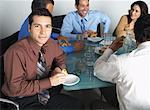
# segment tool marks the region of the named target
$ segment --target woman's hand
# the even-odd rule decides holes
[[[121,46],[122,48],[124,38],[126,37],[123,36],[121,37],[119,37],[115,39],[112,43],[109,48],[111,48],[113,51],[114,52],[120,48]]]

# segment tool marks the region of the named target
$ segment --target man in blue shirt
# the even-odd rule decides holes
[[[32,11],[38,8],[44,8],[48,9],[49,12],[52,13],[54,5],[54,1],[52,0],[33,0],[32,3],[31,7]],[[18,40],[20,40],[27,36],[29,36],[29,32],[28,30],[29,24],[29,20],[27,17],[26,19],[21,27],[21,28],[18,35]],[[81,44],[77,42],[77,43],[72,44],[74,45],[64,46],[60,46],[64,51],[66,53],[70,53],[74,51],[78,51],[82,49],[83,45],[82,47],[82,44]],[[59,34],[57,33],[52,33],[50,37],[54,39],[57,39],[62,40],[58,38]]]
[[[110,18],[106,15],[98,11],[90,10],[89,9],[89,0],[75,0],[75,6],[77,10],[78,11],[74,11],[69,13],[65,16],[61,30],[61,35],[66,36],[70,38],[70,40],[74,40],[78,38],[79,36],[80,35],[84,37],[90,36],[88,35],[92,33],[90,32],[96,32],[97,30],[97,26],[100,22],[101,23],[104,25],[104,32],[102,33],[108,33],[110,24]]]

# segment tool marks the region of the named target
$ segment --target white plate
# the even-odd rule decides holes
[[[66,77],[66,82],[65,80],[64,85],[69,86],[71,86],[77,84],[80,80],[81,79],[77,76],[73,74],[68,74]]]
[[[100,37],[88,37],[87,40],[94,42],[98,42],[104,39]]]
[[[104,40],[99,43],[100,44],[105,45],[109,45],[114,41],[109,40]]]

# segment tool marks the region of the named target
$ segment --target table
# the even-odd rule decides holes
[[[81,51],[79,52],[72,53],[67,55],[67,66],[69,73],[74,73],[78,75],[80,79],[80,82],[75,85],[71,86],[64,86],[66,85],[62,86],[65,88],[63,89],[69,91],[74,90],[89,89],[100,88],[105,87],[109,87],[114,85],[114,84],[107,82],[103,81],[99,79],[93,75],[93,71],[92,73],[88,73],[86,70],[89,68],[94,68],[92,67],[85,66],[85,72],[84,70],[81,74],[75,73],[75,72],[77,68],[75,68],[76,63],[79,62],[80,62],[81,59],[84,53],[84,51]],[[86,41],[86,43],[91,45],[95,45],[95,46],[99,44],[95,43],[92,43],[88,41]],[[98,58],[99,56],[100,55],[96,55],[95,53],[95,58]]]
[[[80,79],[80,82],[78,84],[71,86],[64,86],[64,89],[69,91],[72,90],[90,89],[97,88],[108,87],[116,85],[108,82],[103,81],[99,79],[93,75],[93,70],[92,73],[87,72],[86,70],[89,68],[94,68],[92,67],[84,66],[85,70],[80,73],[82,74],[79,74],[75,71],[79,68],[75,66],[77,62],[79,66],[81,64],[79,63],[82,59],[84,57],[82,57],[85,51],[80,51],[82,52],[78,52],[67,55],[67,64],[68,70],[70,73],[74,73],[78,75]],[[131,42],[133,41],[129,42],[130,44],[130,46],[132,43],[132,46],[129,47],[131,48],[127,48],[127,47],[129,44],[127,45],[125,45],[116,52],[116,56],[117,55],[121,54],[126,53],[133,50],[135,47],[135,42]],[[97,46],[102,46],[102,45],[98,43],[100,42],[94,43],[86,40],[83,42],[87,45],[94,46],[96,47]],[[103,38],[103,39],[106,40],[105,42],[109,40],[113,40],[116,38],[113,36],[108,36]],[[91,58],[94,60],[95,63],[96,59],[101,55],[96,55],[95,53],[95,59]],[[87,63],[83,64],[84,65]]]

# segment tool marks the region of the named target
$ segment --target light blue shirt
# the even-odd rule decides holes
[[[78,34],[79,34],[83,33],[82,26],[83,25],[81,21],[82,18],[85,25],[85,29],[87,30],[91,30],[97,32],[97,26],[99,23],[103,24],[104,28],[104,33],[108,33],[110,25],[110,18],[106,15],[98,11],[94,10],[90,10],[87,15],[83,18],[79,15],[77,11],[75,11],[68,13],[65,17],[63,21],[63,24],[61,30],[61,35],[66,36],[70,38],[70,40],[75,40],[77,35]]]
[[[26,19],[22,25],[18,35],[18,40],[19,40],[30,35],[29,31],[28,30],[29,22],[29,18],[26,18]]]

